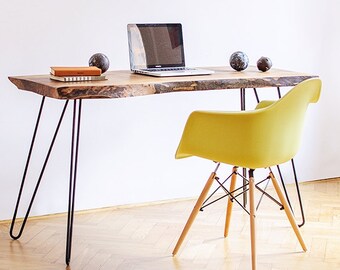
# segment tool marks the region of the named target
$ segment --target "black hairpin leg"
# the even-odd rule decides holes
[[[305,223],[305,219],[303,207],[302,200],[300,192],[299,185],[298,181],[295,167],[293,158],[292,160],[291,158],[292,169],[293,171],[296,188],[299,202],[301,215],[302,219],[302,223],[297,226],[302,227]],[[293,211],[286,188],[280,169],[279,165],[277,165],[277,167],[279,174],[280,178],[283,188],[287,201],[292,211]],[[254,88],[254,92],[257,102],[260,102],[257,92],[256,88]],[[277,90],[279,99],[282,97],[280,89],[280,87],[277,87]]]
[[[302,223],[297,226],[302,227],[305,223],[305,219],[303,207],[302,200],[299,187],[299,183],[297,177],[296,171],[294,163],[294,159],[291,159],[292,168],[294,176],[294,179],[296,187],[298,197],[300,208],[301,215],[302,219]],[[281,94],[280,87],[277,87],[278,97],[281,98]],[[284,182],[281,175],[280,174],[281,179],[284,189],[285,193],[286,191],[286,190]],[[287,194],[286,196],[288,201],[291,208],[292,208],[289,201]]]
[[[303,207],[302,200],[299,187],[299,183],[297,177],[296,171],[295,168],[294,161],[292,158],[291,161],[293,170],[295,183],[298,196],[300,208],[300,210],[302,218],[302,223],[297,226],[302,227],[305,223],[305,219]]]
[[[243,181],[243,188],[244,186],[243,195],[243,206],[245,207],[247,204],[247,190],[246,185],[247,187],[247,181],[245,180],[247,176],[247,173],[246,168],[244,168],[242,169]],[[245,98],[245,88],[240,88],[240,92],[241,106],[241,111],[244,111],[246,109]]]
[[[66,249],[66,255],[65,260],[67,265],[69,265],[71,256],[72,237],[73,229],[74,210],[75,198],[75,193],[77,173],[78,160],[79,144],[80,133],[81,113],[81,109],[82,101],[80,98],[78,101],[78,111],[77,108],[77,100],[74,100],[73,113],[72,129],[71,148],[70,174],[69,191],[68,213],[67,226]]]
[[[280,166],[278,165],[276,166],[280,177],[284,192],[288,203],[292,211],[293,213],[293,211],[289,198],[287,190],[284,182],[283,179],[280,168]],[[257,91],[257,89],[255,88],[253,88],[255,96],[257,103],[261,102],[260,101]],[[280,88],[278,87],[277,86],[278,93],[278,97],[281,98]],[[259,206],[260,205],[256,206],[259,207]]]
[[[258,96],[257,89],[255,88],[253,88],[255,96],[257,103],[261,102],[260,101]]]
[[[52,150],[61,124],[67,107],[68,101],[66,102],[63,109],[58,123],[52,140],[42,168],[38,179],[32,196],[24,218],[22,222],[21,226],[17,235],[13,234],[17,214],[22,194],[31,157],[38,129],[43,108],[44,107],[45,97],[43,97],[41,103],[36,123],[31,143],[26,163],[18,196],[11,225],[9,235],[15,240],[20,238],[22,234],[28,218],[32,206],[37,192],[42,178],[47,164]]]

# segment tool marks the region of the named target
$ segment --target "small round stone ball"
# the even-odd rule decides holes
[[[265,72],[269,70],[272,66],[272,60],[271,62],[270,58],[262,56],[257,62],[257,67],[260,71]]]
[[[239,71],[245,70],[248,66],[249,61],[248,57],[244,52],[240,51],[235,51],[230,57],[229,61],[230,65],[234,70]]]
[[[94,66],[100,68],[102,71],[102,73],[106,72],[109,68],[110,63],[108,58],[105,54],[101,53],[97,53],[93,55],[92,55],[89,60],[89,66]]]

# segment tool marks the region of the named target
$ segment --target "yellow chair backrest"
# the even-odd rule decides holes
[[[258,104],[256,110],[248,111],[231,112],[209,111],[196,111],[191,114],[188,119],[179,145],[176,154],[176,158],[182,158],[192,156],[196,156],[224,163],[253,169],[266,167],[280,164],[289,160],[296,154],[299,148],[305,113],[309,103],[316,103],[319,99],[321,88],[321,79],[311,79],[302,82],[293,88],[284,96],[276,102],[270,101],[264,101]]]

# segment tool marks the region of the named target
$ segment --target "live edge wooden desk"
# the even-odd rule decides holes
[[[42,96],[42,99],[24,171],[10,230],[10,234],[13,239],[17,239],[21,236],[31,209],[34,199],[42,178],[50,155],[68,104],[69,100],[73,100],[73,116],[71,142],[71,149],[69,194],[67,228],[66,247],[66,265],[70,263],[73,225],[75,190],[77,173],[82,101],[84,99],[111,98],[120,98],[185,91],[197,91],[233,89],[240,89],[241,105],[241,110],[245,110],[245,89],[250,88],[277,87],[279,92],[280,87],[293,86],[304,80],[318,76],[295,72],[276,69],[272,69],[264,73],[259,71],[254,67],[248,67],[248,69],[242,72],[237,72],[227,67],[208,67],[216,72],[212,75],[200,76],[174,77],[159,78],[133,74],[128,70],[106,72],[107,80],[103,81],[79,82],[70,82],[66,83],[49,80],[49,75],[21,76],[9,77],[10,81],[20,89],[33,92]],[[14,235],[13,230],[22,193],[38,128],[46,97],[66,100],[46,157],[44,162],[29,205],[21,226],[17,235]],[[244,197],[244,204],[246,204],[246,197]]]

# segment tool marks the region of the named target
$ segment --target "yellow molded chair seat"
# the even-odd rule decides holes
[[[296,154],[299,146],[305,112],[309,103],[318,101],[321,83],[319,79],[313,79],[301,83],[295,87],[282,98],[276,102],[262,108],[263,105],[268,105],[268,101],[260,102],[255,111],[223,112],[195,111],[190,115],[186,125],[178,148],[176,154],[176,158],[182,158],[190,156],[196,156],[224,163],[255,169],[280,164],[289,160]]]
[[[195,156],[211,160],[218,163],[224,163],[232,165],[241,167],[250,169],[249,182],[249,200],[252,248],[252,269],[256,268],[254,205],[254,185],[253,170],[257,168],[265,168],[283,163],[292,159],[297,152],[299,148],[305,113],[309,104],[318,102],[321,89],[321,81],[317,79],[311,79],[302,82],[290,90],[287,94],[277,101],[264,101],[259,103],[255,110],[235,112],[205,111],[195,111],[189,116],[179,145],[176,154],[176,158]],[[176,254],[201,206],[216,175],[216,169],[209,178],[178,241],[173,253]],[[270,172],[270,177],[282,205],[303,249],[307,250],[290,209],[272,172]],[[227,235],[232,203],[229,198],[226,218],[225,235]],[[236,175],[231,181],[230,193],[235,189]]]

